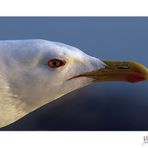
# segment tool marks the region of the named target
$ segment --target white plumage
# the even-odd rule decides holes
[[[92,83],[93,79],[91,78],[82,77],[81,79],[77,79],[69,81],[67,80],[74,76],[79,74],[97,69],[103,68],[106,65],[98,59],[87,55],[78,49],[77,48],[60,43],[43,40],[37,39],[33,40],[16,40],[0,41],[0,128],[14,122],[20,118],[45,104],[52,101],[57,98],[76,89]],[[55,69],[49,67],[47,62],[51,59],[61,59],[66,61],[65,65]]]
[[[39,39],[33,40],[20,40],[0,41],[0,127],[8,125],[14,122],[29,113],[49,102],[53,101],[61,96],[81,87],[88,85],[94,82],[111,81],[120,81],[137,82],[142,81],[148,79],[148,72],[147,68],[140,64],[135,62],[103,61],[88,55],[76,48],[62,43],[48,41]]]

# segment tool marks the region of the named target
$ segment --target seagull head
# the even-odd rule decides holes
[[[148,69],[141,64],[135,62],[115,61],[102,61],[99,59],[88,55],[83,52],[77,48],[61,43],[48,41],[44,40],[25,40],[21,41],[10,41],[4,44],[9,47],[5,50],[5,62],[5,75],[11,90],[11,93],[29,105],[34,106],[44,104],[53,100],[76,89],[80,88],[95,82],[116,81],[136,82],[143,81],[148,79]]]
[[[94,82],[95,79],[89,75],[88,77],[88,72],[94,72],[95,70],[104,69],[107,65],[102,61],[94,57],[89,56],[77,48],[61,43],[37,39],[35,40],[28,40],[6,41],[5,44],[6,47],[2,57],[4,62],[3,74],[9,85],[10,91],[12,96],[16,96],[20,100],[26,103],[29,109],[29,106],[34,107],[43,105],[51,101],[60,97],[61,96],[81,87],[88,85]],[[83,75],[86,73],[86,76]]]
[[[4,41],[0,43],[1,69],[0,67],[1,76],[9,89],[8,94],[9,92],[10,99],[20,100],[18,104],[23,104],[23,110],[26,114],[49,102],[50,102],[74,90],[96,82],[115,81],[137,82],[147,80],[148,78],[148,72],[147,68],[140,64],[135,62],[115,61],[109,61],[101,60],[97,58],[90,56],[86,54],[77,48],[61,43],[36,39],[38,40],[24,40],[8,41]]]

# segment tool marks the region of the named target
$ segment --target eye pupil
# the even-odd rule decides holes
[[[66,62],[63,60],[56,59],[52,59],[48,61],[48,66],[51,68],[57,68],[61,66],[64,66]]]
[[[54,60],[52,64],[55,66],[57,64],[56,60],[55,62]]]

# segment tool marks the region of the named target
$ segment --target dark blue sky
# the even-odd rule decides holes
[[[98,83],[75,91],[43,107],[4,129],[5,130],[148,130],[148,121],[147,117],[148,111],[148,82],[143,82],[135,84],[113,82],[111,83]],[[30,39],[38,38],[62,42],[79,48],[88,54],[95,56],[101,59],[110,60],[131,60],[140,62],[144,64],[148,67],[148,18],[126,17],[73,17],[33,17],[28,18],[0,17],[0,40],[11,39]]]

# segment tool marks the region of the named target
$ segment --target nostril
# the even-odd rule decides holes
[[[116,68],[120,69],[130,69],[130,67],[128,66],[120,66]]]

